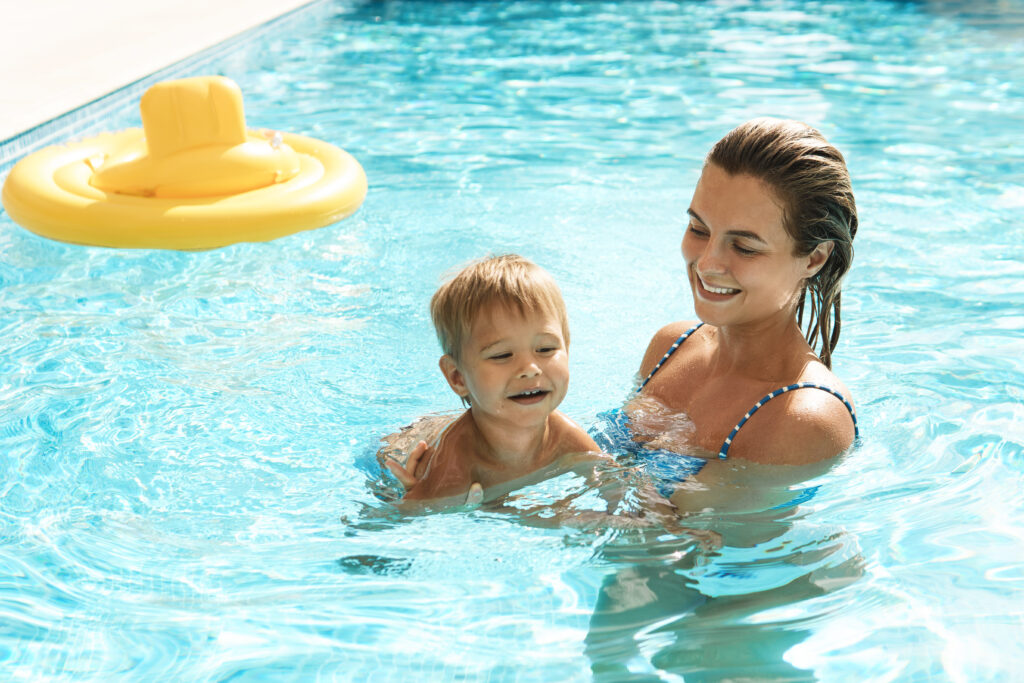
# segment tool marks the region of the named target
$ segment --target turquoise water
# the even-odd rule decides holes
[[[105,250],[50,243],[0,218],[0,678],[19,680],[623,680],[1001,681],[1024,659],[1024,307],[1024,10],[1020,3],[639,2],[321,3],[181,67],[173,76],[221,72],[242,85],[249,124],[321,136],[355,154],[367,171],[371,190],[359,214],[335,226],[274,241],[198,253]],[[722,473],[735,505],[696,514],[686,524],[722,534],[724,547],[710,551],[673,532],[548,528],[528,516],[482,510],[403,519],[392,513],[372,458],[379,437],[427,412],[458,408],[440,375],[426,304],[440,277],[454,265],[492,251],[517,250],[551,270],[563,287],[572,323],[572,383],[563,410],[583,424],[625,399],[648,338],[662,323],[693,316],[678,249],[686,207],[705,152],[727,129],[754,115],[796,116],[817,126],[847,154],[862,215],[835,366],[856,396],[863,438],[858,450],[790,493],[818,487],[811,501],[772,512],[758,501],[765,488],[741,483],[749,468]],[[125,91],[59,129],[64,139],[138,124],[137,92]],[[594,493],[570,475],[522,491],[522,500],[588,502]]]

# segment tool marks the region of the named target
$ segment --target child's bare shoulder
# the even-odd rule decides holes
[[[386,459],[392,459],[405,466],[411,452],[421,440],[433,446],[443,431],[451,425],[458,418],[458,414],[446,413],[424,415],[394,433],[386,436],[381,439],[382,444],[376,455],[379,463],[382,467]]]
[[[425,457],[429,459],[423,468],[417,467],[417,475],[422,477],[406,494],[405,500],[420,500],[437,499],[465,493],[474,481],[472,463],[474,459],[465,457],[467,453],[472,453],[472,445],[466,420],[457,420],[442,428],[442,436],[432,443]]]
[[[601,449],[585,430],[561,412],[556,410],[551,415],[549,425],[552,432],[553,440],[557,445],[555,457],[573,453],[580,453],[597,452]]]

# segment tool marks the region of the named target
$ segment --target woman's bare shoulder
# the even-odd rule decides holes
[[[795,393],[786,408],[787,416],[785,429],[775,431],[773,451],[786,454],[787,464],[800,465],[835,457],[850,448],[855,438],[855,427],[849,411],[837,398],[824,391],[809,389]]]
[[[809,382],[827,387],[832,389],[838,393],[847,401],[852,405],[855,405],[852,393],[843,381],[829,369],[819,362],[808,364],[800,379],[801,382]]]
[[[645,377],[661,359],[677,339],[699,323],[695,321],[676,321],[661,328],[655,333],[649,343],[640,368],[640,374]]]
[[[800,465],[817,462],[834,457],[848,450],[853,443],[856,431],[851,413],[841,399],[830,391],[810,387],[790,392],[766,402],[760,410],[763,414],[755,415],[740,431],[735,440],[736,452],[746,459],[775,464]],[[827,369],[822,366],[803,373],[800,380],[833,390],[853,406],[852,398],[846,385]]]

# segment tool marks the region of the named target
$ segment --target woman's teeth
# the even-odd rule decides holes
[[[701,279],[701,283],[706,290],[711,293],[718,294],[732,294],[740,292],[736,289],[723,288],[710,286]]]

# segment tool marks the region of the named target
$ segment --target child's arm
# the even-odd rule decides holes
[[[434,443],[439,436],[452,422],[454,416],[446,414],[430,414],[418,418],[395,433],[382,438],[380,447],[377,453],[377,460],[382,467],[386,467],[388,461],[395,461],[405,466],[411,453],[419,442],[424,441],[428,443]],[[422,460],[424,466],[429,460]]]
[[[412,500],[423,501],[431,500],[436,506],[443,507],[460,504],[462,493],[455,496],[437,496],[435,483],[428,480],[430,465],[433,461],[434,451],[425,441],[420,440],[407,457],[404,465],[394,458],[385,458],[384,466],[396,477],[407,491],[400,504],[407,503]],[[483,487],[474,481],[468,488],[463,505],[472,506],[479,505],[483,498]],[[452,503],[448,503],[447,498],[452,498]]]

